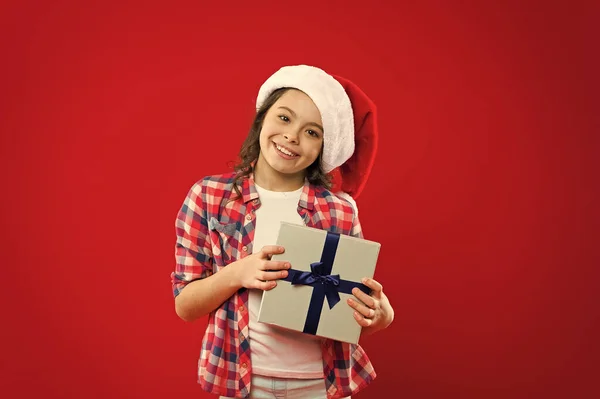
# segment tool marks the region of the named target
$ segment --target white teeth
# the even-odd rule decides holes
[[[296,154],[292,153],[286,149],[276,144],[276,148],[283,153],[289,156],[296,156]]]

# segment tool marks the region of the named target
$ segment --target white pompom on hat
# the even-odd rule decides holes
[[[264,82],[259,91],[256,104],[257,111],[273,91],[282,88],[294,88],[300,90],[309,96],[320,111],[324,132],[324,139],[322,159],[322,168],[327,174],[338,168],[342,179],[341,190],[355,198],[360,194],[371,171],[377,147],[376,109],[374,103],[353,83],[339,76],[331,75],[316,67],[304,65],[282,67]]]

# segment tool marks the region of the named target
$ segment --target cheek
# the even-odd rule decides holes
[[[319,155],[321,153],[322,147],[322,143],[313,143],[313,145],[311,147],[311,155],[316,159]]]
[[[273,131],[272,127],[268,124],[265,123],[262,127],[260,135],[260,139],[262,143],[263,139],[265,142],[269,140],[273,135]]]
[[[269,137],[268,130],[267,132],[264,128],[264,126],[260,133],[259,138],[259,142],[261,146],[261,148],[265,146],[269,141]]]
[[[319,150],[311,149],[309,150],[311,151],[307,151],[303,154],[305,154],[305,162],[309,163],[307,164],[312,164],[318,157],[320,152]]]

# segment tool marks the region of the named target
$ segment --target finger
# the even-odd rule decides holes
[[[284,247],[280,246],[270,245],[266,246],[263,246],[260,252],[261,254],[261,258],[269,258],[270,260],[270,256],[277,254],[280,254],[284,252]]]
[[[354,316],[354,317],[358,324],[362,326],[363,327],[368,327],[374,322],[370,319],[367,319],[362,316],[361,314],[356,311],[353,312]]]
[[[361,290],[358,288],[353,288],[352,293],[356,298],[362,302],[367,306],[370,308],[376,308],[376,303],[375,298],[365,293]]]
[[[265,261],[262,266],[261,270],[284,270],[289,269],[291,268],[291,264],[289,262],[285,261]]]
[[[348,304],[366,318],[373,318],[375,314],[375,310],[364,305],[350,298],[347,301]]]
[[[270,281],[279,279],[287,277],[289,271],[285,270],[278,271],[280,270],[276,271],[265,271],[259,272],[258,276],[257,278],[264,281]]]
[[[380,283],[375,280],[371,278],[363,278],[362,281],[362,283],[376,292],[379,292],[383,291],[383,287]]]
[[[255,286],[255,288],[265,291],[268,291],[276,287],[277,284],[276,281],[261,281],[257,280],[257,282]]]

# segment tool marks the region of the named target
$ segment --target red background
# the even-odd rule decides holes
[[[366,237],[383,243],[377,274],[397,312],[392,327],[362,341],[380,376],[358,398],[487,398],[598,397],[598,366],[600,358],[598,163],[598,8],[575,2],[485,2],[400,2],[228,2],[220,7],[206,2],[143,2],[3,1],[0,11],[1,78],[0,83],[2,199],[2,306],[0,396],[60,398],[209,398],[194,381],[205,320],[187,325],[175,315],[169,275],[174,266],[174,219],[189,187],[204,175],[227,171],[249,128],[258,87],[271,73],[284,64],[310,63],[355,81],[379,105],[380,149],[370,182],[358,201]]]

